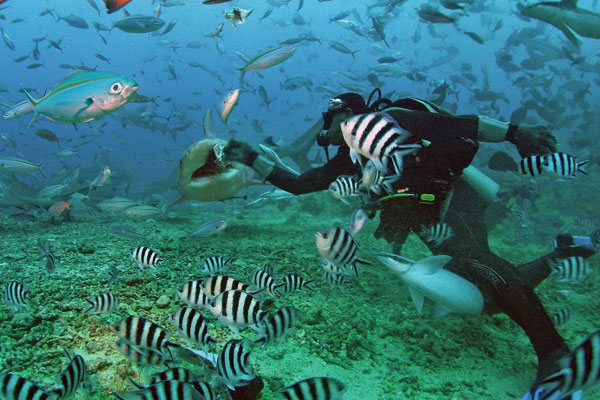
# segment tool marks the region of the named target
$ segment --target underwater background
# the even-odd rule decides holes
[[[18,280],[30,290],[27,305],[2,304],[0,311],[0,371],[18,374],[50,390],[68,361],[63,349],[83,356],[90,374],[93,389],[72,396],[76,399],[104,399],[133,389],[126,376],[141,382],[164,367],[138,367],[118,351],[112,326],[128,315],[142,316],[168,329],[171,340],[183,343],[169,320],[170,313],[183,305],[175,290],[185,282],[209,276],[199,270],[204,258],[214,254],[233,258],[224,273],[246,282],[264,264],[274,265],[276,280],[291,272],[313,280],[311,288],[267,299],[273,309],[292,304],[300,313],[295,332],[283,341],[251,350],[251,362],[265,384],[261,399],[272,399],[286,386],[310,376],[332,376],[347,385],[344,399],[518,399],[528,390],[536,375],[536,358],[527,336],[505,315],[429,317],[430,306],[419,316],[399,278],[370,255],[392,250],[390,245],[373,237],[378,219],[369,221],[358,237],[361,256],[374,264],[362,267],[359,279],[341,287],[324,282],[313,233],[329,226],[346,226],[360,199],[350,199],[353,208],[324,192],[298,196],[274,196],[253,206],[248,204],[273,187],[249,186],[232,200],[208,203],[189,201],[162,210],[182,196],[176,180],[180,157],[189,145],[203,138],[202,119],[207,108],[217,112],[227,92],[240,88],[240,95],[226,125],[215,117],[215,133],[222,139],[236,138],[256,144],[268,139],[284,147],[316,123],[332,96],[353,90],[367,97],[376,86],[390,99],[412,96],[431,100],[456,114],[478,114],[518,124],[546,124],[559,139],[560,150],[589,161],[588,174],[571,179],[530,178],[486,168],[490,155],[499,148],[519,159],[512,145],[482,144],[474,164],[499,183],[507,201],[488,210],[491,250],[516,265],[548,253],[556,233],[587,235],[600,226],[598,205],[600,47],[597,38],[583,38],[578,48],[553,26],[520,15],[517,3],[475,0],[462,2],[386,1],[236,0],[210,6],[195,0],[162,2],[160,17],[166,24],[155,34],[96,29],[92,21],[109,28],[126,15],[120,10],[108,15],[102,2],[93,0],[9,0],[0,4],[0,17],[4,46],[0,44],[0,106],[4,113],[26,98],[21,85],[37,99],[75,69],[87,68],[118,73],[136,80],[139,94],[153,99],[143,104],[130,103],[91,123],[60,124],[32,114],[0,122],[0,158],[12,156],[41,165],[42,174],[16,174],[0,169],[0,285]],[[551,315],[569,305],[573,315],[558,331],[573,346],[598,328],[599,306],[598,260],[589,259],[593,273],[584,282],[569,284],[546,280],[536,291]],[[280,45],[297,47],[290,59],[260,72],[247,71],[241,81],[238,69],[264,50]],[[74,192],[85,192],[105,166],[110,166],[111,179],[53,216],[45,211]],[[108,291],[119,297],[119,309],[100,315],[87,313],[87,300]],[[116,196],[158,209],[132,216],[100,206]],[[150,247],[166,260],[156,268],[138,268],[129,254],[138,246]],[[430,254],[417,237],[411,235],[401,254],[416,261]],[[218,348],[236,335],[205,312]],[[153,15],[160,1],[134,0],[124,8],[131,14]],[[216,234],[187,237],[205,223],[217,218],[227,219],[227,227]],[[236,28],[222,15],[234,7],[254,11]],[[324,151],[315,144],[308,153],[312,166],[325,162]],[[454,21],[419,17],[430,6]],[[39,247],[50,242],[56,266],[49,269],[47,256]],[[81,17],[89,26],[81,29],[58,17]],[[600,13],[597,0],[579,1],[577,6]],[[50,130],[60,141],[34,134],[33,129]],[[373,31],[374,20],[384,23],[383,35]],[[204,37],[223,23],[221,35]],[[241,335],[255,339],[258,334],[246,328]],[[52,195],[39,198],[40,190],[51,187]],[[116,267],[119,276],[111,280],[110,267]],[[352,54],[334,49],[341,42]],[[266,101],[257,88],[260,84],[266,92]],[[172,21],[177,21],[169,32],[162,34]]]

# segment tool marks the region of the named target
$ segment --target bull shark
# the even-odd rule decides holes
[[[595,12],[577,7],[577,0],[563,0],[559,2],[545,2],[529,5],[521,9],[521,14],[525,16],[546,22],[560,29],[563,33],[575,46],[579,47],[582,41],[577,35],[589,38],[600,39],[600,14]]]

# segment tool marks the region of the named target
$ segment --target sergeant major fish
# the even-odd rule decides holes
[[[215,297],[207,307],[212,314],[218,318],[219,322],[226,325],[235,333],[239,333],[237,328],[247,327],[249,326],[255,328],[265,318],[266,314],[261,308],[260,301],[245,291],[239,290],[230,290],[222,293]]]
[[[170,317],[173,324],[182,335],[183,335],[190,345],[196,345],[205,348],[212,348],[216,345],[217,340],[210,336],[206,320],[201,313],[190,307],[184,307],[173,312]]]
[[[232,339],[225,344],[218,357],[217,362],[217,370],[224,383],[230,388],[233,389],[237,386],[239,386],[245,382],[250,381],[255,377],[254,371],[249,359],[249,352],[245,349],[243,340]]]
[[[293,307],[288,307],[280,308],[278,311],[264,319],[263,324],[260,328],[264,334],[253,342],[256,344],[268,344],[280,339],[289,334],[298,318],[299,312]]]
[[[302,380],[286,387],[280,392],[281,397],[286,400],[340,400],[346,390],[346,385],[337,379],[326,377],[314,377]]]
[[[212,275],[219,272],[222,272],[229,263],[233,257],[225,258],[221,256],[213,255],[208,257],[204,261],[201,266],[200,271],[204,273],[208,273]]]
[[[160,258],[158,254],[150,248],[143,246],[136,248],[132,250],[131,255],[132,258],[137,264],[140,269],[143,269],[143,266],[154,268],[158,265],[162,265],[162,263],[165,259]]]
[[[95,296],[93,300],[87,299],[89,306],[86,312],[93,314],[104,314],[109,313],[113,311],[118,308],[119,304],[119,299],[112,293],[108,292],[103,294]]]

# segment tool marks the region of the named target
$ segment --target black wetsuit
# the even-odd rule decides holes
[[[435,194],[437,200],[432,204],[419,202],[412,198],[391,199],[381,202],[380,224],[375,235],[384,238],[394,245],[394,252],[399,253],[402,245],[411,231],[419,235],[421,226],[439,222],[448,198],[452,194],[444,221],[453,228],[454,235],[438,246],[433,243],[426,243],[434,254],[447,254],[453,258],[445,268],[462,276],[477,285],[484,295],[487,312],[504,312],[524,330],[532,343],[539,361],[538,380],[557,370],[556,359],[568,352],[568,347],[556,330],[533,288],[551,273],[546,259],[558,256],[553,254],[528,264],[524,269],[531,278],[522,274],[517,267],[493,253],[488,246],[487,229],[484,219],[485,202],[464,182],[458,180],[462,170],[470,164],[478,148],[478,116],[454,116],[422,100],[407,98],[393,103],[392,107],[402,107],[386,111],[405,129],[412,133],[414,141],[424,139],[432,143],[423,147],[414,155],[404,157],[404,167],[401,179],[395,183],[394,189],[408,188],[410,192]],[[360,167],[351,163],[348,146],[340,146],[337,155],[323,166],[308,171],[298,176],[276,167],[266,180],[280,188],[295,194],[299,194],[325,190],[339,175],[351,175],[360,173]]]

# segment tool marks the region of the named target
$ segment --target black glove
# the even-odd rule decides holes
[[[238,162],[251,167],[254,162],[259,155],[248,143],[234,139],[230,139],[226,146],[224,147],[223,152],[224,158],[226,162]]]
[[[515,145],[520,155],[524,158],[536,154],[545,154],[557,152],[558,140],[547,127],[542,125],[522,126],[511,125],[506,139]]]

